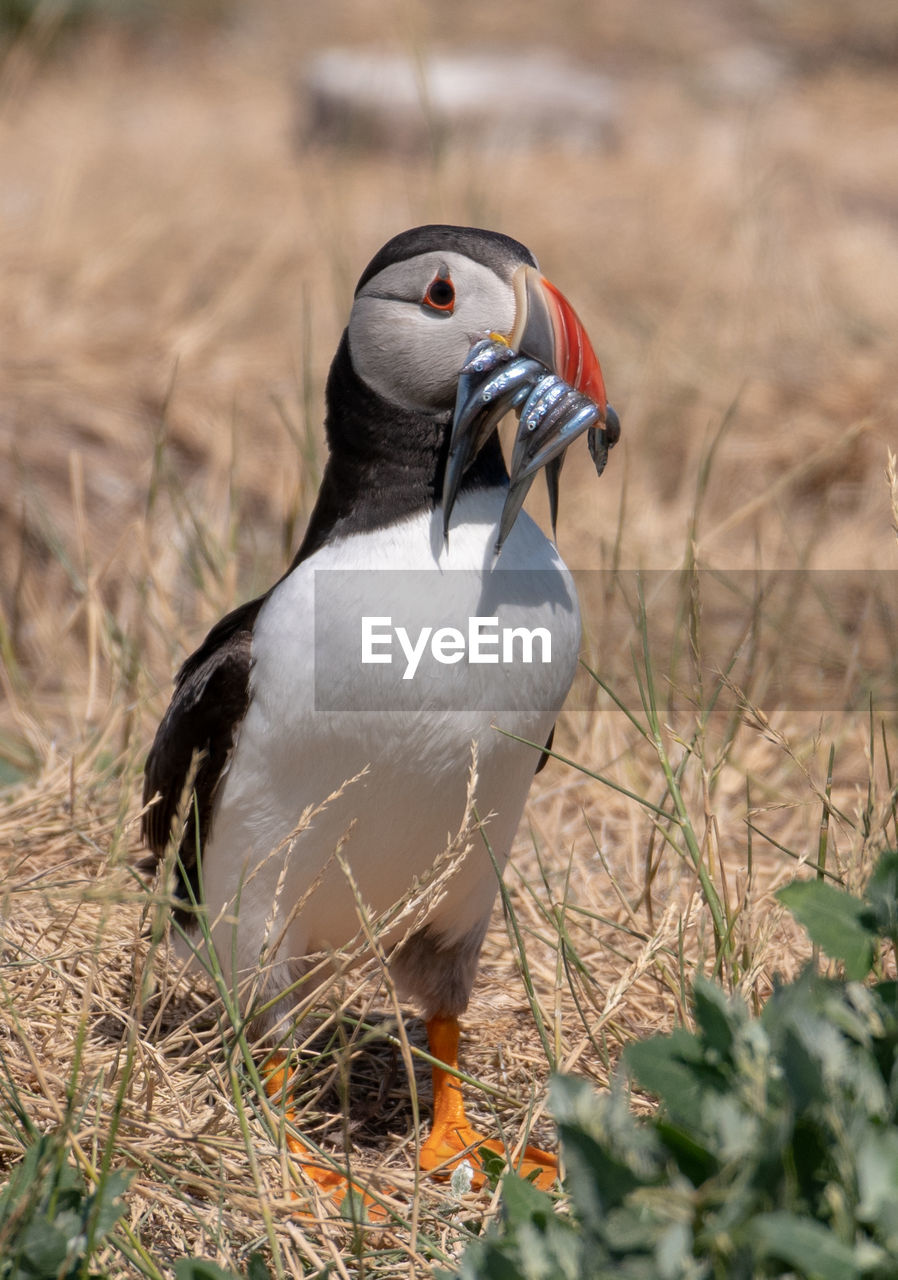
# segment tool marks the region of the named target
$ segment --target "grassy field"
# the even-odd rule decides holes
[[[606,1085],[623,1044],[687,1018],[691,976],[712,973],[755,1005],[810,952],[771,894],[809,863],[856,890],[895,828],[898,487],[896,483],[898,282],[898,23],[880,6],[725,4],[549,6],[393,6],[169,5],[163,16],[54,31],[47,14],[0,47],[0,993],[0,1170],[10,1170],[35,1131],[62,1133],[64,1149],[89,1181],[122,1167],[133,1174],[124,1219],[98,1262],[112,1275],[168,1276],[176,1259],[199,1254],[242,1272],[256,1249],[278,1275],[422,1275],[455,1256],[498,1199],[415,1180],[415,1119],[429,1117],[422,1028],[412,1015],[397,1032],[389,989],[376,962],[327,994],[299,1122],[377,1181],[398,1215],[394,1226],[360,1232],[314,1205],[299,1218],[276,1119],[253,1090],[251,1045],[230,1024],[227,993],[183,981],[165,946],[165,902],[136,876],[141,765],[177,666],[225,609],[273,581],[297,545],[322,470],[322,387],[362,266],[390,234],[425,220],[487,225],[521,238],[578,308],[599,354],[624,436],[599,482],[582,448],[566,461],[558,545],[584,582],[585,661],[606,687],[586,673],[556,738],[557,760],[535,780],[464,1027],[472,1113],[515,1143],[528,1127],[550,1142],[544,1083],[557,1066]],[[331,43],[381,44],[410,51],[514,42],[564,51],[611,76],[621,99],[617,131],[607,149],[487,154],[464,146],[400,155],[323,148],[302,133],[303,59]],[[760,587],[759,569],[790,573],[774,608]],[[737,584],[740,603],[717,592],[715,573]],[[647,570],[641,616],[634,571]]]

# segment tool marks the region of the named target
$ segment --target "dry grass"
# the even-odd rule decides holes
[[[398,1225],[360,1237],[344,1223],[296,1218],[290,1170],[217,990],[183,983],[155,927],[159,903],[134,876],[140,765],[176,665],[223,610],[278,575],[307,513],[320,470],[322,385],[360,266],[396,229],[429,219],[491,224],[523,239],[576,302],[598,348],[625,436],[599,486],[578,453],[565,468],[559,543],[576,567],[896,569],[894,462],[898,304],[898,89],[889,68],[838,59],[807,5],[781,30],[682,0],[669,30],[623,6],[599,6],[562,40],[618,76],[624,107],[617,148],[604,154],[386,156],[293,149],[291,81],[303,53],[331,41],[374,39],[372,11],[356,2],[312,18],[272,2],[241,24],[136,41],[98,29],[47,63],[15,48],[0,77],[0,606],[0,763],[12,785],[0,808],[0,1078],[41,1130],[65,1125],[82,1168],[124,1164],[137,1172],[127,1206],[126,1254],[107,1258],[113,1274],[164,1274],[177,1257],[199,1253],[238,1268],[258,1246],[284,1274],[425,1275],[496,1202],[414,1181],[413,1053],[426,1122],[427,1071],[419,1025],[408,1019],[409,1044],[374,1017],[392,1009],[376,964],[361,995],[335,985],[304,1093],[303,1125],[372,1173],[400,1208]],[[825,816],[827,869],[855,888],[895,829],[895,681],[879,632],[865,658],[890,673],[882,702],[841,712],[771,695],[764,673],[803,640],[769,631],[735,675],[754,707],[725,686],[712,713],[713,678],[671,692],[657,666],[658,740],[601,694],[597,711],[582,697],[564,719],[555,750],[581,768],[555,763],[537,779],[506,882],[527,968],[497,909],[466,1027],[473,1114],[516,1141],[530,1124],[548,1139],[542,1096],[550,1064],[605,1082],[623,1044],[687,1016],[688,980],[699,966],[760,1002],[776,971],[794,973],[808,952],[770,895],[804,861],[817,862]],[[737,92],[718,74],[721,53],[756,38],[773,41],[788,70],[759,96]],[[450,40],[436,8],[396,5],[382,21],[395,44]],[[619,672],[639,628],[603,634],[601,597],[586,613],[592,664]],[[496,41],[506,34],[483,5],[452,7],[470,40]],[[707,616],[700,633],[714,664],[725,663],[732,633]],[[21,1154],[22,1131],[9,1113],[0,1124],[0,1163]],[[862,649],[845,633],[825,644],[844,672]],[[539,7],[521,7],[520,34],[548,35]],[[367,1032],[339,1017],[345,1001],[372,1012]],[[670,819],[675,791],[689,822]]]

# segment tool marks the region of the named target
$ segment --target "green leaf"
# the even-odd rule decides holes
[[[38,1176],[38,1169],[43,1157],[47,1138],[41,1138],[28,1147],[21,1161],[11,1171],[5,1187],[0,1190],[0,1226],[17,1209],[20,1198],[25,1194],[27,1190],[33,1187]]]
[[[578,1214],[588,1229],[599,1235],[608,1209],[620,1204],[639,1182],[632,1172],[595,1139],[577,1126],[563,1123],[558,1126],[567,1172],[565,1185]]]
[[[707,1112],[705,1126],[708,1137],[708,1143],[719,1162],[728,1164],[734,1161],[749,1161],[753,1159],[758,1148],[760,1124],[757,1116],[736,1089],[727,1094],[709,1094],[707,1098]]]
[[[57,1274],[65,1260],[68,1250],[68,1242],[66,1237],[54,1224],[42,1218],[31,1222],[24,1229],[20,1246],[21,1257],[38,1276],[52,1276]]]
[[[895,1127],[885,1130],[868,1127],[858,1147],[857,1156],[858,1185],[860,1197],[857,1213],[860,1219],[878,1227],[881,1238],[892,1248],[898,1247],[898,1131]]]
[[[225,1270],[211,1260],[182,1258],[174,1263],[174,1272],[176,1280],[240,1280],[234,1272]]]
[[[668,1226],[657,1243],[656,1254],[659,1280],[676,1280],[695,1272],[691,1265],[693,1252],[692,1231],[686,1223],[673,1222]]]
[[[823,881],[809,880],[795,882],[780,889],[776,896],[805,928],[814,943],[820,946],[827,955],[843,962],[847,978],[859,980],[868,973],[873,963],[875,933],[864,920],[868,909],[861,900]]]
[[[616,1257],[630,1259],[641,1254],[652,1254],[667,1225],[659,1223],[655,1215],[646,1213],[641,1205],[636,1207],[621,1207],[610,1210],[603,1225],[603,1238],[608,1247]]]
[[[92,1199],[96,1204],[95,1240],[98,1244],[112,1229],[123,1214],[125,1207],[121,1200],[131,1183],[131,1175],[122,1171],[116,1171],[108,1175],[101,1187]]]
[[[478,1149],[478,1155],[485,1175],[490,1188],[494,1190],[507,1168],[507,1163],[504,1156],[488,1147],[484,1146]]]
[[[818,1056],[811,1052],[796,1028],[790,1026],[785,1029],[780,1057],[781,1067],[796,1108],[800,1113],[816,1102],[823,1102],[825,1098],[824,1077],[822,1064]]]
[[[868,883],[866,894],[873,917],[872,924],[879,934],[894,941],[898,941],[898,850],[892,849],[883,853]]]
[[[731,1056],[734,1039],[739,1026],[746,1020],[746,1009],[737,1002],[729,1000],[721,987],[700,976],[695,981],[693,992],[693,1007],[695,1019],[700,1030],[704,1047],[712,1049],[720,1058],[728,1061]]]
[[[859,1280],[861,1273],[852,1248],[841,1242],[823,1223],[791,1213],[781,1211],[758,1215],[750,1225],[749,1232],[763,1256],[786,1263],[809,1280]]]
[[[718,1161],[696,1135],[659,1117],[656,1121],[656,1130],[681,1171],[693,1186],[698,1186],[718,1170]]]
[[[551,1112],[556,1121],[577,1124],[585,1128],[596,1137],[603,1130],[599,1097],[588,1082],[578,1077],[560,1074],[556,1074],[551,1079],[549,1089],[549,1100]]]
[[[271,1275],[269,1270],[264,1261],[262,1254],[255,1252],[248,1257],[247,1274],[247,1280],[271,1280]]]
[[[701,1129],[704,1087],[696,1064],[683,1058],[701,1058],[696,1038],[680,1029],[668,1036],[658,1036],[629,1044],[624,1053],[624,1061],[642,1086],[664,1102],[671,1116],[686,1129]]]
[[[555,1214],[552,1197],[510,1172],[503,1181],[503,1213],[501,1234],[493,1225],[484,1237],[471,1243],[453,1280],[580,1280],[590,1272],[584,1265],[584,1238],[581,1230],[567,1218]],[[449,1280],[449,1273],[437,1273],[445,1280]]]
[[[542,1223],[554,1214],[554,1202],[548,1194],[536,1187],[528,1179],[523,1179],[513,1172],[509,1172],[504,1179],[502,1185],[502,1201],[505,1220],[511,1226],[534,1219]]]

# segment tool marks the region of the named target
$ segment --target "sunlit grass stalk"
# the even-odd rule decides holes
[[[645,681],[637,674],[643,706],[647,720],[649,734],[659,760],[689,856],[697,875],[712,918],[717,952],[724,946],[727,933],[726,916],[718,894],[704,861],[677,775],[666,747],[658,713],[652,660],[649,643],[647,617],[641,582],[637,581],[640,605],[640,625],[642,645],[642,658]]]
[[[889,796],[889,806],[893,827],[895,845],[898,847],[898,784],[893,777],[884,719],[880,724],[883,753]]]
[[[827,853],[831,806],[833,771],[835,756],[835,743],[830,745],[825,788],[825,802],[822,806],[817,853],[817,880],[824,879],[826,872]]]
[[[759,836],[768,844],[782,853],[797,864],[801,864],[804,860],[803,855],[795,850],[790,848],[770,833],[761,828],[757,823],[748,822],[747,826],[750,831]],[[824,868],[821,877],[838,885],[842,885],[842,877],[828,868]]]
[[[556,1062],[550,1038],[547,1033],[541,1007],[536,995],[525,947],[508,888],[505,882],[502,870],[496,858],[487,834],[475,806],[474,813],[479,824],[479,830],[497,878],[504,916],[510,939],[514,947],[528,1001],[546,1058],[551,1070],[556,1070]]]

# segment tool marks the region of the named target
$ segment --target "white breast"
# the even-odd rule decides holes
[[[463,495],[456,504],[447,548],[443,543],[440,512],[420,514],[398,525],[324,546],[280,583],[261,610],[254,629],[251,701],[221,788],[203,861],[204,889],[220,955],[231,950],[230,926],[222,917],[232,915],[239,890],[238,962],[241,969],[256,965],[281,877],[274,932],[284,927],[281,957],[286,961],[351,940],[359,926],[349,886],[331,855],[349,833],[343,849],[366,902],[378,912],[391,906],[443,850],[462,824],[472,741],[478,750],[478,812],[493,815],[487,828],[491,845],[501,865],[507,856],[539,754],[499,732],[498,726],[532,742],[544,743],[573,679],[581,637],[574,583],[553,546],[526,515],[519,516],[494,572],[489,571],[504,491],[489,490]],[[460,939],[488,915],[497,885],[486,847],[477,843],[430,921],[448,939]],[[439,660],[458,652],[458,639],[444,635],[434,650],[433,635],[442,626],[470,635],[470,618],[497,619],[479,631],[498,640],[482,644],[480,657],[496,654],[500,661]],[[385,618],[393,620],[392,662],[363,662],[363,619],[375,617],[381,641],[368,653],[387,654]],[[293,841],[283,845],[307,807],[324,803],[346,780],[364,772]],[[534,636],[530,662],[524,661],[525,636],[512,636],[509,663],[501,661],[503,635],[514,628],[549,632],[551,652],[545,663],[545,637]],[[413,676],[394,629],[401,626],[423,654]],[[289,917],[306,894],[302,911]]]

